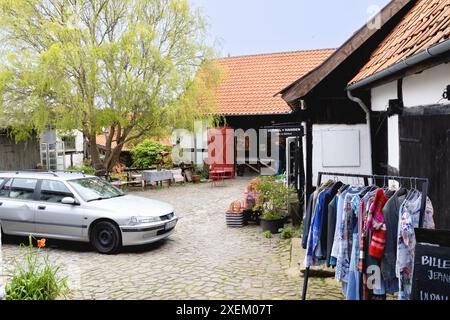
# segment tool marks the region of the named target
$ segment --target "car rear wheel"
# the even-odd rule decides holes
[[[117,226],[111,222],[107,221],[101,221],[94,226],[91,235],[91,243],[94,248],[100,253],[105,254],[113,254],[117,252],[121,245],[120,232]]]

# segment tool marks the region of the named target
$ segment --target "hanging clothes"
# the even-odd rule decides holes
[[[309,199],[307,212],[305,218],[304,241],[306,245],[305,267],[324,265],[335,267],[335,279],[341,283],[344,296],[348,300],[385,300],[387,294],[399,293],[399,299],[406,300],[411,296],[411,286],[414,263],[415,237],[414,228],[419,226],[422,193],[416,190],[409,191],[403,187],[398,190],[389,190],[375,186],[360,186],[344,185],[340,182],[329,181],[319,187]],[[434,228],[433,209],[430,199],[427,198],[424,216],[424,227],[430,229]]]
[[[338,234],[338,250],[336,266],[336,274],[335,279],[342,282],[346,285],[348,281],[350,265],[350,257],[353,241],[353,233],[356,213],[359,207],[360,198],[359,194],[363,188],[360,187],[352,187],[346,195],[344,201],[340,227]]]
[[[320,186],[318,186],[317,190],[311,195],[309,200],[307,210],[305,215],[304,224],[304,228],[302,240],[302,245],[303,249],[307,249],[308,239],[310,234],[311,224],[315,213],[318,197],[319,194],[325,189],[332,185],[335,182],[332,180],[328,180],[328,181]]]
[[[386,245],[383,259],[381,262],[381,272],[386,284],[387,293],[392,294],[398,291],[398,280],[396,274],[397,247],[398,229],[400,207],[406,199],[407,189],[403,188],[399,188],[389,199],[383,209],[383,214],[386,227]]]
[[[422,194],[416,190],[412,195],[405,200],[400,209],[399,217],[397,251],[396,270],[396,274],[399,280],[399,300],[411,300],[411,295],[414,267],[414,257],[416,241],[414,228],[418,228],[419,226],[421,202],[422,202]],[[427,197],[424,219],[424,223],[423,227],[426,229],[434,229],[435,227],[433,216],[433,207],[430,199]]]

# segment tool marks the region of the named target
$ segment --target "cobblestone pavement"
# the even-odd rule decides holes
[[[252,225],[242,229],[227,229],[224,213],[231,201],[240,199],[248,179],[237,179],[233,181],[227,181],[225,187],[213,187],[209,184],[189,185],[134,193],[138,195],[161,200],[174,204],[180,219],[175,233],[161,243],[137,247],[124,248],[121,253],[113,256],[100,255],[92,250],[88,244],[47,240],[49,257],[60,264],[64,273],[68,275],[71,292],[70,299],[168,299],[172,300],[185,299],[276,299],[299,300],[302,282],[297,263],[291,260],[291,240],[281,240],[279,236],[269,239],[263,237],[260,227]],[[340,290],[333,278],[310,278],[309,299],[341,299]],[[11,270],[14,258],[21,254],[18,244],[28,241],[23,238],[8,237],[3,245],[4,271]]]

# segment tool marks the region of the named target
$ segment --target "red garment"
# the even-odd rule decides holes
[[[374,200],[370,208],[368,221],[366,226],[373,232],[371,241],[370,242],[369,251],[369,255],[377,259],[382,259],[384,254],[386,241],[386,229],[384,217],[382,211],[383,208],[389,199],[385,194],[383,189],[378,189],[375,196]]]
[[[386,230],[377,230],[373,233],[370,246],[369,251],[370,256],[380,260],[383,258],[385,249],[386,241]]]

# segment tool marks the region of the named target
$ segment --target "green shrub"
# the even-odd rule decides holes
[[[131,151],[133,162],[133,167],[138,168],[149,168],[155,166],[168,168],[173,166],[172,160],[168,157],[163,157],[160,152],[165,152],[170,153],[172,149],[171,147],[165,146],[162,144],[149,139],[146,139],[141,143],[135,146]]]
[[[280,234],[281,232],[281,237],[284,239],[289,239],[293,238],[295,234],[295,230],[291,227],[287,227],[279,229]]]
[[[270,232],[272,231],[267,230],[263,232],[263,234],[267,239],[268,237],[268,239],[273,237],[272,233]]]
[[[93,167],[89,165],[85,164],[81,167],[71,166],[66,169],[69,171],[71,171],[82,172],[89,175],[94,175],[95,173],[95,171]]]
[[[50,263],[47,255],[43,256],[43,264],[42,266],[39,258],[40,248],[36,249],[33,246],[32,238],[30,235],[28,247],[21,245],[25,249],[24,258],[24,262],[20,263],[16,262],[15,267],[12,273],[12,277],[11,281],[7,283],[5,288],[7,300],[53,300],[59,297],[65,296],[68,291],[67,278],[61,278],[58,274],[60,270],[60,266],[55,266]]]
[[[262,218],[268,220],[276,220],[284,218],[286,216],[288,200],[295,192],[295,189],[287,186],[281,181],[272,176],[264,177],[258,178],[259,183],[255,184],[255,189],[258,195],[258,201],[253,211],[262,211]]]

